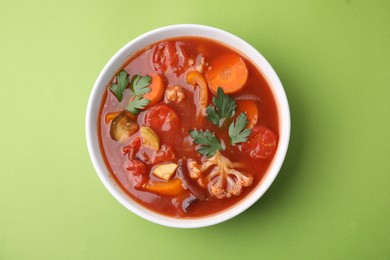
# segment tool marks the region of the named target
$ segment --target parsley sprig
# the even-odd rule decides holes
[[[219,86],[216,97],[213,97],[213,105],[209,105],[206,109],[207,118],[214,124],[219,127],[223,125],[226,119],[232,119],[236,111],[237,105],[233,99],[224,93],[223,89]],[[212,156],[218,151],[224,150],[220,140],[215,135],[208,130],[202,131],[203,130],[195,130],[190,131],[190,135],[194,142],[200,146],[197,150],[199,153],[208,157]],[[246,127],[249,123],[246,112],[242,112],[236,119],[237,120],[231,122],[228,128],[228,132],[231,145],[233,145],[247,141],[252,130]]]
[[[150,100],[148,99],[146,99],[140,96],[135,96],[132,100],[127,107],[127,110],[131,113],[135,115],[140,113],[140,110],[144,109],[150,102]]]
[[[120,102],[121,102],[123,98],[124,92],[126,88],[129,83],[129,80],[127,72],[125,70],[121,70],[116,77],[116,83],[112,83],[110,87],[110,89],[115,96],[118,100]]]
[[[245,112],[243,112],[237,117],[236,121],[231,123],[229,127],[228,132],[231,142],[232,146],[233,145],[237,143],[246,142],[251,132],[250,128],[246,128],[249,122],[247,118],[247,116]]]
[[[135,75],[132,80],[131,83],[130,89],[133,94],[133,98],[127,107],[127,110],[133,114],[139,114],[141,110],[145,108],[150,102],[150,100],[143,97],[143,95],[148,93],[152,90],[149,87],[151,83],[151,78],[149,75],[143,76],[139,75]]]
[[[143,96],[151,91],[150,85],[151,83],[151,77],[148,75],[144,76],[138,75],[134,75],[130,82],[128,73],[124,70],[121,70],[116,76],[116,83],[111,83],[110,89],[120,103],[123,98],[125,90],[130,83],[130,91],[132,92],[133,96],[132,100],[130,102],[127,107],[127,110],[133,114],[137,114],[149,104],[150,100],[143,97]]]
[[[190,131],[190,135],[196,144],[197,144],[201,146],[196,150],[201,154],[210,157],[214,155],[218,149],[218,151],[224,150],[221,144],[221,143],[217,138],[214,133],[212,133],[208,130],[203,131],[201,130],[195,130],[197,129]]]
[[[150,86],[151,82],[151,78],[149,75],[143,76],[139,75],[135,75],[133,78],[132,83],[130,87],[130,89],[135,96],[143,95],[151,91],[151,89],[147,86]]]
[[[214,105],[209,105],[206,109],[207,118],[214,124],[220,127],[223,123],[225,119],[228,119],[233,117],[235,110],[237,106],[234,100],[227,95],[226,95],[221,87],[218,87],[217,93],[216,97],[213,97],[212,101]]]

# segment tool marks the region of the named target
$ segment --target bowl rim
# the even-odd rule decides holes
[[[85,129],[87,146],[91,161],[98,176],[111,195],[125,207],[140,217],[160,225],[179,228],[194,228],[210,226],[226,221],[242,213],[262,197],[276,178],[283,164],[287,152],[290,136],[291,127],[289,106],[286,94],[282,84],[274,69],[259,51],[242,39],[224,30],[209,26],[194,24],[177,24],[158,28],[145,33],[128,42],[111,57],[97,77],[90,94],[86,111]],[[183,36],[208,38],[228,46],[249,59],[263,75],[270,87],[275,100],[279,119],[279,144],[274,157],[260,183],[244,198],[232,206],[222,211],[201,217],[187,218],[178,218],[166,216],[146,208],[126,195],[111,176],[103,160],[97,136],[97,115],[100,108],[103,93],[111,78],[129,58],[142,49],[156,42]]]

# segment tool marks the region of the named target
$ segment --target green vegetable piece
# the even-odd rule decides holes
[[[131,90],[134,95],[143,95],[151,91],[152,90],[148,87],[151,83],[151,78],[149,75],[143,76],[139,75],[135,75],[133,78],[132,83],[130,87]]]
[[[234,100],[224,93],[223,89],[219,86],[217,92],[217,97],[213,97],[212,102],[215,106],[209,105],[206,109],[207,118],[214,124],[218,126],[222,125],[225,119],[232,118],[233,115],[237,106]]]
[[[143,95],[151,91],[151,89],[147,86],[150,86],[151,82],[151,78],[149,75],[143,76],[139,75],[135,75],[132,80],[130,86],[131,84],[130,89],[134,96],[132,100],[129,104],[127,108],[128,111],[133,114],[139,114],[141,110],[145,108],[150,102],[150,100],[143,97]]]
[[[133,100],[130,103],[127,108],[127,110],[131,113],[135,115],[140,113],[140,110],[144,109],[150,102],[150,100],[148,99],[146,99],[141,96],[135,96]]]
[[[118,100],[120,102],[121,102],[123,98],[124,92],[129,82],[129,80],[127,72],[125,70],[121,70],[116,76],[116,83],[112,83],[110,87],[110,89],[115,96]]]
[[[237,143],[246,142],[251,132],[250,128],[246,128],[249,122],[247,118],[247,116],[245,112],[243,112],[237,117],[236,122],[231,123],[228,130],[228,133],[230,137],[231,143],[233,145]]]
[[[207,118],[214,124],[218,126],[219,126],[220,122],[220,118],[221,119],[214,106],[210,105],[206,108],[206,110]]]
[[[219,151],[223,150],[223,148],[220,141],[217,139],[215,135],[208,130],[204,131],[198,130],[194,130],[190,131],[190,135],[196,144],[201,145],[199,146],[201,147],[196,150],[201,154],[206,156],[209,157],[213,156],[216,152],[217,150]]]

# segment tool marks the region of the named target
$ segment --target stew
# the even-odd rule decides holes
[[[100,147],[106,164],[112,176],[121,188],[132,198],[146,207],[161,214],[181,218],[189,218],[209,215],[228,208],[241,200],[260,182],[271,162],[278,145],[278,116],[275,102],[269,86],[259,70],[246,57],[224,45],[206,38],[190,37],[180,37],[159,42],[140,51],[126,62],[113,78],[108,86],[102,99],[98,123]]]

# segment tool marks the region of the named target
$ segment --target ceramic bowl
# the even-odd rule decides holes
[[[281,82],[274,70],[264,57],[253,47],[249,44],[235,35],[219,29],[207,26],[188,24],[180,24],[159,28],[146,33],[136,38],[128,43],[116,53],[108,62],[100,73],[93,87],[89,100],[86,113],[86,137],[89,153],[94,167],[100,179],[108,190],[121,204],[134,213],[145,219],[155,223],[171,227],[186,228],[194,228],[208,226],[223,222],[236,216],[244,211],[260,199],[274,181],[283,163],[287,151],[290,134],[290,118],[289,107],[285,92]],[[183,36],[192,36],[208,38],[228,46],[237,51],[250,60],[261,72],[269,84],[275,98],[278,111],[279,121],[279,142],[278,147],[272,162],[263,178],[250,194],[231,207],[215,214],[203,217],[186,219],[171,217],[159,214],[148,209],[138,203],[124,193],[118,185],[112,178],[103,160],[99,146],[97,130],[98,124],[98,115],[103,93],[113,77],[125,62],[131,57],[139,51],[152,44],[163,40]]]

